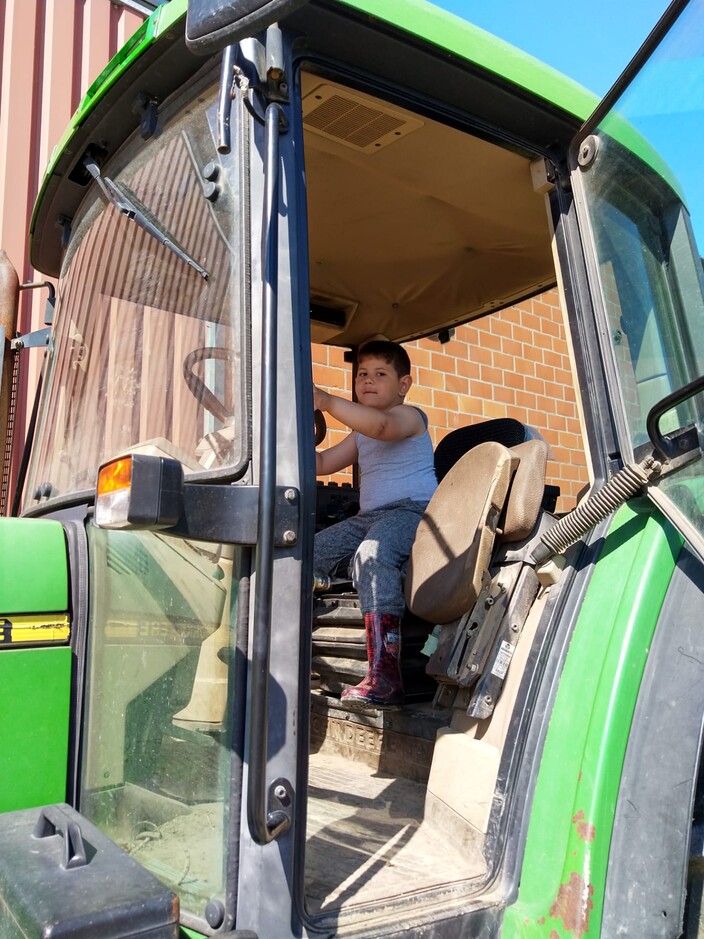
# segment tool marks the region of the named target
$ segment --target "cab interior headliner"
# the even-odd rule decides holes
[[[316,74],[302,73],[313,341],[353,346],[376,334],[400,341],[422,336],[501,308],[555,284],[555,276],[544,196],[532,188],[531,158],[425,117],[419,116],[356,90],[352,91]],[[410,126],[389,134],[375,146],[372,132],[362,139],[363,148],[350,143],[365,116],[383,130],[407,118]],[[329,132],[316,117],[316,102],[328,103],[332,97],[337,107]]]

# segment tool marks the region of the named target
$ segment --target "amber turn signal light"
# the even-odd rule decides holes
[[[178,461],[164,457],[132,454],[114,460],[102,465],[99,470],[95,512],[95,522],[99,527],[115,529],[145,529],[157,530],[174,526],[182,513],[183,468]]]

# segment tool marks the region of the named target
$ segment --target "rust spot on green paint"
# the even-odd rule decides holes
[[[583,810],[579,810],[572,818],[572,822],[575,826],[577,835],[580,839],[586,843],[590,843],[594,840],[595,834],[595,827],[586,821],[586,817]]]
[[[544,916],[541,916],[537,921],[537,923],[541,925],[545,923],[545,921],[546,921]]]
[[[587,884],[577,872],[573,872],[568,882],[560,885],[558,895],[550,910],[550,917],[557,919],[561,919],[565,930],[572,931],[576,939],[580,939],[588,931],[590,913],[594,905],[591,899],[594,892],[593,885]]]
[[[560,939],[559,935],[556,930],[552,929],[550,933],[549,938],[550,939]]]

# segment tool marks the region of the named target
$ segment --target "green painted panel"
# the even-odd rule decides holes
[[[345,5],[353,7],[471,62],[570,113],[585,119],[597,106],[599,99],[593,93],[544,63],[462,18],[437,7],[425,0],[340,0]]]
[[[0,614],[54,612],[65,612],[68,608],[68,575],[66,545],[62,526],[58,521],[20,518],[0,518],[0,555],[2,562],[0,569]]]
[[[342,4],[358,10],[472,62],[571,113],[584,119],[595,109],[599,99],[576,82],[524,52],[462,18],[423,0],[339,0]],[[93,98],[101,96],[120,73],[154,41],[185,16],[187,0],[172,0],[169,4],[159,8],[148,22],[144,24],[95,81],[79,106],[77,114],[83,116]]]
[[[93,98],[102,96],[107,90],[130,66],[156,38],[170,28],[179,19],[185,15],[186,4],[184,0],[168,3],[170,4],[159,7],[135,32],[119,50],[89,87],[84,97],[79,104],[73,120],[81,123],[89,109]]]
[[[561,676],[536,783],[518,899],[506,912],[502,936],[526,939],[599,936],[609,848],[621,773],[634,709],[652,637],[682,543],[680,535],[647,500],[635,500],[619,510],[609,532],[584,599]]]
[[[72,651],[67,647],[36,649],[9,649],[0,654],[0,812],[4,812],[64,801],[66,797],[66,784]]]

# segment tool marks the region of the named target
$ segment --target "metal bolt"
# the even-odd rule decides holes
[[[491,704],[493,700],[492,696],[488,694],[484,696],[484,702],[487,704]]]
[[[292,530],[286,530],[283,534],[283,539],[284,543],[288,544],[292,544],[296,542],[296,533]]]
[[[296,490],[292,488],[285,489],[284,498],[289,502],[294,502],[296,498]]]
[[[203,194],[206,200],[213,202],[217,200],[220,190],[218,185],[214,182],[206,182],[203,187]]]
[[[579,148],[578,157],[578,163],[582,169],[586,168],[592,163],[598,152],[598,139],[594,136],[590,134],[582,143]]]
[[[511,631],[515,633],[518,632],[519,626],[518,628],[518,624],[511,624]]]
[[[225,920],[225,909],[224,905],[220,899],[214,898],[207,902],[204,912],[206,920],[211,927],[215,929],[219,928]]]
[[[469,672],[471,673],[475,673],[478,669],[478,668],[477,664],[472,664],[469,668]]]
[[[289,805],[291,800],[289,792],[285,786],[280,784],[274,788],[273,792],[274,796],[282,805],[287,806]]]
[[[204,179],[210,181],[214,181],[219,177],[220,167],[216,162],[210,161],[204,166],[202,173]]]

